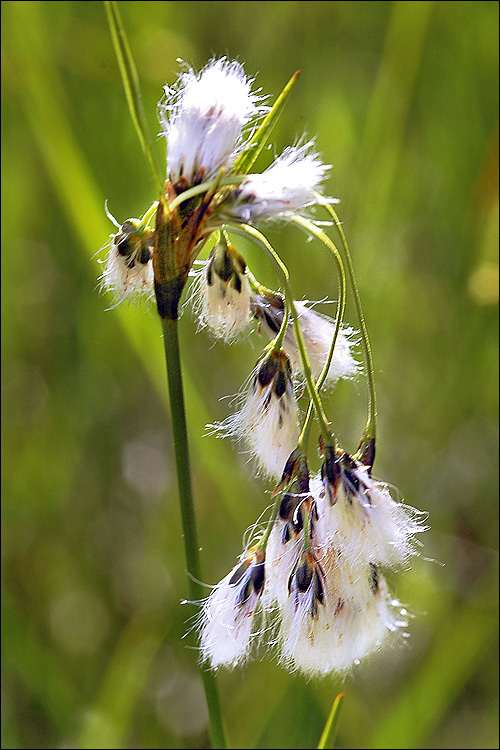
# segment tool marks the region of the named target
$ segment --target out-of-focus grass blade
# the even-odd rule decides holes
[[[408,115],[424,51],[429,22],[434,5],[432,0],[398,0],[390,5],[390,16],[384,46],[384,50],[375,81],[367,114],[364,134],[361,140],[356,165],[358,172],[359,184],[363,186],[359,199],[355,231],[370,226],[370,245],[375,248],[390,209],[400,155],[403,147]]]
[[[272,713],[261,720],[257,725],[260,730],[259,735],[253,744],[246,744],[242,747],[271,748],[312,748],[316,745],[319,729],[323,723],[323,713],[317,695],[310,682],[300,674],[296,675],[284,683],[284,687],[279,695],[281,700],[275,702],[272,698],[269,702],[273,709]],[[266,713],[268,708],[266,704]]]
[[[416,675],[402,689],[376,729],[368,748],[417,748],[425,746],[426,740],[470,677],[477,669],[478,660],[497,633],[497,622],[492,613],[469,604],[460,612],[450,612],[450,617],[443,620],[434,643],[426,654]]]
[[[88,712],[81,732],[78,746],[84,750],[93,750],[122,747],[125,731],[130,724],[134,707],[146,682],[153,659],[165,635],[164,631],[155,631],[138,617],[128,623],[120,638],[110,659],[100,692],[92,709]]]
[[[17,610],[14,602],[6,590],[2,589],[2,661],[4,670],[12,670],[28,687],[30,693],[43,709],[59,732],[64,735],[71,730],[70,723],[82,701],[77,687],[69,678],[64,664],[60,663],[47,644],[40,641],[27,627],[26,620]]]
[[[331,710],[318,745],[318,750],[328,750],[334,747],[336,736],[341,704],[344,697],[344,693],[339,693],[334,700]]]
[[[10,43],[6,54],[14,55],[21,79],[22,102],[25,106],[26,116],[62,206],[88,260],[90,273],[95,280],[100,273],[99,265],[95,256],[99,240],[108,236],[110,227],[104,215],[104,199],[95,183],[83,154],[72,134],[64,95],[51,55],[50,47],[41,17],[39,4],[35,2],[11,4],[18,14],[17,23],[11,23],[8,36]],[[168,400],[164,374],[165,366],[160,327],[156,320],[145,320],[143,311],[127,305],[118,305],[110,314],[116,316],[132,349],[142,363],[161,399],[168,415]],[[198,461],[234,520],[240,518],[241,496],[234,492],[225,472],[216,471],[218,466],[234,467],[233,475],[237,476],[239,471],[235,452],[229,449],[224,441],[212,440],[210,447],[210,456],[206,450],[199,450]],[[184,381],[188,422],[192,426],[191,439],[199,448],[206,424],[212,420],[186,367]],[[8,19],[14,21],[16,14],[12,12]],[[26,24],[26,17],[30,17],[30,23]]]
[[[155,158],[146,118],[144,112],[141,93],[137,71],[122,22],[117,2],[104,0],[104,5],[106,10],[112,38],[121,73],[127,100],[132,119],[138,134],[139,139],[152,171],[158,193],[162,191],[162,182]]]
[[[235,162],[234,167],[235,171],[240,174],[247,174],[255,162],[264,147],[277,120],[282,111],[290,93],[301,71],[297,71],[291,78],[258,128],[250,140],[246,149]]]

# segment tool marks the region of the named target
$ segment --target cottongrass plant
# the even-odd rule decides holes
[[[395,492],[372,475],[376,442],[376,408],[372,356],[347,240],[324,185],[328,170],[311,139],[289,146],[262,172],[252,171],[297,77],[296,73],[271,107],[238,62],[223,58],[211,60],[199,73],[185,66],[174,86],[166,88],[158,109],[161,131],[167,145],[166,182],[159,176],[146,127],[134,65],[115,3],[105,3],[133,119],[157,184],[159,197],[140,218],[123,221],[111,238],[100,284],[119,302],[142,295],[155,298],[163,330],[181,508],[191,601],[198,603],[199,652],[213,746],[227,746],[214,673],[221,668],[232,669],[248,661],[259,648],[274,651],[280,665],[308,676],[344,675],[396,637],[404,637],[409,613],[390,593],[383,571],[403,569],[418,551],[416,535],[426,529],[422,514],[400,502]],[[199,327],[229,344],[244,340],[253,326],[265,332],[269,339],[240,394],[239,408],[213,429],[237,439],[254,458],[262,476],[273,480],[273,506],[261,531],[253,532],[235,567],[204,598],[190,473],[177,325],[180,302],[190,276],[195,278],[190,292]],[[286,265],[258,227],[281,223],[294,223],[329,250],[337,272],[336,319],[319,314],[312,305],[295,299]],[[334,387],[338,379],[357,379],[364,371],[368,387],[368,419],[358,449],[351,455],[341,447],[323,408],[321,389]],[[281,277],[282,289],[271,290],[255,278],[236,245],[242,235],[266,255]],[[357,313],[359,334],[343,322],[346,298],[346,269]],[[311,475],[310,430],[314,422],[319,426],[321,467]],[[312,210],[321,210],[340,234],[343,258]],[[338,698],[319,747],[331,741],[340,703]],[[212,249],[195,272],[194,265],[207,244]],[[363,348],[364,370],[355,357],[358,340]]]

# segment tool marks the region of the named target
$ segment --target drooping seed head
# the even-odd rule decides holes
[[[229,343],[245,332],[251,320],[250,307],[250,291],[245,260],[223,236],[220,241],[214,246],[204,267],[197,275],[192,298],[195,312],[201,327],[207,326],[213,335]]]
[[[213,668],[224,666],[231,668],[248,657],[253,636],[252,632],[253,616],[259,604],[265,581],[265,553],[256,547],[244,553],[239,564],[217,585],[204,603],[200,618],[200,646],[203,659],[208,660]]]
[[[318,313],[304,302],[296,301],[295,304],[313,378],[318,378],[327,360],[335,329],[335,322],[330,318]],[[359,367],[354,357],[355,342],[352,329],[344,324],[339,330],[332,359],[325,382],[326,386],[334,386],[339,379],[353,379],[358,375]],[[259,293],[252,293],[251,304],[252,313],[263,330],[273,339],[279,330],[283,320],[285,304],[283,296],[273,291],[261,289]],[[292,320],[290,320],[283,344],[283,347],[289,356],[293,373],[299,377],[303,377],[303,367],[294,332]]]
[[[100,279],[102,289],[113,293],[117,302],[140,295],[151,296],[153,292],[153,270],[152,266],[153,240],[153,232],[151,227],[143,224],[139,219],[127,219],[122,225],[117,233],[113,235],[104,271]]]
[[[321,470],[321,484],[324,496],[318,499],[325,522],[325,532],[347,559],[362,565],[374,564],[393,567],[401,565],[411,556],[418,553],[415,535],[426,530],[424,515],[392,497],[388,486],[372,478],[369,467],[340,449],[335,451],[328,447],[324,449],[324,460]]]
[[[260,468],[267,474],[275,478],[280,478],[290,455],[297,445],[299,436],[298,419],[298,408],[294,394],[288,357],[283,350],[276,352],[272,349],[265,351],[257,363],[250,378],[248,390],[246,391],[241,409],[213,428],[220,434],[230,435],[240,439],[258,461]]]

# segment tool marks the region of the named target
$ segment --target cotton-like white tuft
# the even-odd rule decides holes
[[[204,603],[200,618],[200,644],[202,660],[207,660],[214,669],[224,666],[231,669],[248,658],[253,636],[252,631],[253,617],[258,605],[264,582],[264,554],[260,552],[249,557],[239,564],[217,585]]]
[[[264,607],[271,609],[276,605],[286,606],[289,598],[288,585],[289,578],[301,555],[303,544],[303,535],[291,533],[288,541],[284,543],[284,535],[286,527],[286,521],[279,519],[274,523],[266,548],[266,555],[268,574],[265,590],[263,594]]]
[[[248,223],[278,219],[286,219],[287,215],[295,213],[302,214],[307,207],[317,202],[315,193],[321,190],[321,184],[325,177],[329,167],[323,164],[318,154],[314,151],[312,141],[298,146],[289,147],[262,173],[250,174],[247,179],[228,199],[224,204],[223,209],[229,216]]]
[[[236,62],[229,62],[225,57],[211,62],[197,75],[192,69],[182,73],[175,88],[165,87],[166,100],[159,105],[160,120],[167,143],[167,154],[168,176],[173,185],[183,178],[188,186],[213,178],[221,168],[229,169],[243,144],[242,131],[245,125],[259,114],[261,109],[258,105],[259,97],[251,92],[251,82],[245,75],[242,66]]]
[[[289,668],[298,670],[309,676],[324,675],[337,672],[346,673],[362,660],[382,647],[390,635],[407,623],[399,619],[388,594],[385,582],[380,575],[374,588],[370,569],[348,569],[339,565],[329,549],[317,558],[324,573],[324,584],[323,601],[317,603],[311,615],[311,600],[314,595],[312,584],[300,597],[296,603],[291,595],[286,605],[281,612],[282,619],[279,638],[281,648],[280,659]]]
[[[196,274],[192,296],[194,310],[201,327],[208,327],[215,338],[220,338],[229,343],[242,334],[248,327],[251,320],[251,314],[250,305],[251,293],[245,264],[242,258],[236,254],[229,254],[228,261],[224,262],[223,269],[217,267],[217,253],[212,253],[208,260]]]
[[[296,302],[295,304],[299,318],[299,322],[304,340],[313,377],[318,378],[326,362],[335,330],[335,322],[330,318],[320,314],[312,309],[304,302]],[[328,385],[333,385],[340,379],[352,379],[359,373],[359,367],[353,355],[354,333],[350,327],[344,325],[339,330],[332,359],[325,382]],[[302,365],[293,330],[289,330],[285,338],[284,347],[291,360],[292,367],[295,372],[302,372]]]
[[[324,530],[332,545],[341,550],[344,557],[354,564],[365,565],[370,562],[389,567],[401,566],[411,556],[417,554],[415,535],[428,529],[423,522],[424,514],[392,498],[388,486],[371,478],[367,467],[343,453],[334,459],[339,467],[339,475],[335,482],[331,483],[331,471],[323,470],[323,481],[317,477],[314,485],[319,488],[323,483],[324,491],[318,493],[318,510]]]
[[[353,555],[345,544],[347,535],[335,527],[336,520],[325,494],[321,481],[315,478],[302,495],[285,493],[266,548],[266,588],[263,594],[263,608],[277,612],[280,621],[278,639],[279,659],[288,668],[301,671],[309,676],[348,671],[367,656],[382,648],[392,635],[406,626],[405,614],[398,602],[391,599],[380,567],[372,557],[376,552],[367,538],[363,554]],[[304,529],[307,523],[308,541],[306,546]]]
[[[152,297],[154,291],[154,278],[152,260],[153,243],[151,230],[141,227],[137,219],[128,219],[122,226],[119,233],[113,236],[103,272],[100,278],[101,287],[103,291],[112,291],[117,303],[140,296]]]
[[[289,362],[285,352],[278,353],[271,352],[259,361],[251,376],[250,385],[245,395],[241,409],[217,425],[212,426],[220,436],[231,436],[242,441],[257,460],[260,468],[266,474],[279,480],[288,458],[297,445],[299,436],[298,409],[292,386]]]
[[[335,329],[335,321],[329,317],[316,312],[304,301],[294,302],[312,374],[315,380],[319,377],[327,360]],[[355,337],[353,329],[343,324],[338,332],[334,352],[325,381],[326,386],[332,386],[340,379],[354,379],[359,372],[359,365],[354,357]],[[272,303],[279,301],[279,297],[269,298],[255,294],[252,298],[252,310],[266,332],[272,338],[277,334],[283,318],[283,309]],[[292,323],[290,321],[284,340],[283,347],[289,356],[293,372],[300,376],[303,371],[301,360]]]

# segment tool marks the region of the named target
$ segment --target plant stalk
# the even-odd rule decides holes
[[[295,305],[292,291],[290,286],[288,270],[281,259],[264,236],[256,229],[250,225],[242,224],[240,225],[229,225],[232,230],[244,236],[251,237],[254,242],[264,250],[278,269],[282,277],[287,305],[293,316],[292,322],[296,341],[301,361],[307,388],[315,409],[319,425],[325,441],[329,445],[334,443],[335,439],[331,432],[329,423],[324,412],[321,400],[312,376],[307,351],[300,327],[299,318]]]
[[[370,444],[370,442],[375,443],[376,435],[377,410],[376,403],[376,393],[373,360],[370,342],[362,308],[360,295],[355,278],[353,262],[342,224],[336,212],[328,201],[321,194],[316,194],[319,203],[323,206],[333,219],[341,240],[347,263],[347,269],[353,293],[357,315],[361,331],[369,393],[368,414],[367,422],[361,446]]]
[[[163,335],[167,367],[167,374],[176,465],[185,551],[189,581],[190,596],[192,601],[198,601],[203,598],[203,591],[200,583],[201,573],[190,465],[184,397],[178,334],[178,320],[162,319]],[[222,716],[218,690],[214,674],[203,664],[201,672],[207,703],[209,718],[209,729],[213,748],[227,748],[226,734]]]

